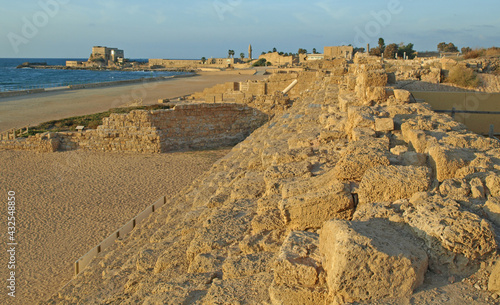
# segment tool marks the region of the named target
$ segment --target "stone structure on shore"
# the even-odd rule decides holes
[[[95,46],[92,48],[92,52],[87,62],[77,61],[67,61],[66,64],[67,67],[78,68],[107,67],[118,65],[123,65],[125,58],[124,51],[116,48],[112,48],[101,46]]]
[[[460,293],[445,295],[449,304],[473,304],[472,300],[494,300],[500,290],[498,271],[498,238],[500,231],[500,142],[474,134],[448,116],[433,112],[427,104],[416,102],[408,91],[387,86],[391,76],[378,59],[358,55],[352,64],[342,60],[337,67],[276,77],[274,85],[254,85],[266,89],[242,100],[246,105],[270,114],[272,119],[236,146],[208,172],[119,242],[103,252],[81,273],[44,304],[88,302],[106,304],[132,303],[159,304],[338,304],[354,303],[403,304],[425,296],[428,289],[432,302],[456,280]],[[211,99],[212,95],[238,92],[234,84],[229,87],[223,87],[195,95],[196,99]],[[286,88],[293,77],[297,84],[286,97],[273,88]],[[435,281],[440,284],[439,293],[432,289]]]

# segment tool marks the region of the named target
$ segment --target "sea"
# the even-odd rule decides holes
[[[0,58],[0,92],[34,89],[49,88],[80,84],[96,83],[157,77],[164,76],[169,76],[187,74],[183,72],[157,71],[104,71],[80,70],[37,69],[25,68],[17,69],[16,67],[26,62],[35,63],[47,63],[47,65],[65,65],[67,60],[84,61],[88,59],[76,58]],[[134,59],[132,61],[146,62],[148,60]]]

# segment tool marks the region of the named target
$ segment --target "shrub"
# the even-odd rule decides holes
[[[456,66],[451,69],[447,78],[447,82],[457,85],[461,87],[473,88],[477,88],[480,84],[480,80],[477,74],[472,70],[468,68],[460,66]]]
[[[266,66],[266,61],[268,61],[264,58],[262,58],[260,59],[253,64],[254,67],[262,66]]]
[[[500,55],[500,48],[496,47],[491,47],[493,48],[490,48],[486,50],[485,51],[485,55],[488,56],[495,57],[499,57]]]
[[[480,50],[476,49],[474,50],[472,50],[466,53],[465,52],[464,59],[471,59],[480,57],[482,52]]]

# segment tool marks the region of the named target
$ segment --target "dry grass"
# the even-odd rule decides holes
[[[477,74],[471,69],[460,66],[456,66],[450,70],[447,80],[447,82],[457,85],[461,87],[470,88],[477,88],[480,84],[480,80]]]
[[[469,59],[480,58],[478,57],[482,56],[483,51],[478,49],[476,49],[469,52],[464,55],[464,59]]]

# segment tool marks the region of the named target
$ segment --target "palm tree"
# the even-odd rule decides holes
[[[242,61],[244,60],[245,56],[245,54],[244,53],[240,53],[240,57]]]
[[[228,50],[228,57],[229,59],[232,55],[234,58],[235,52],[234,50]]]

